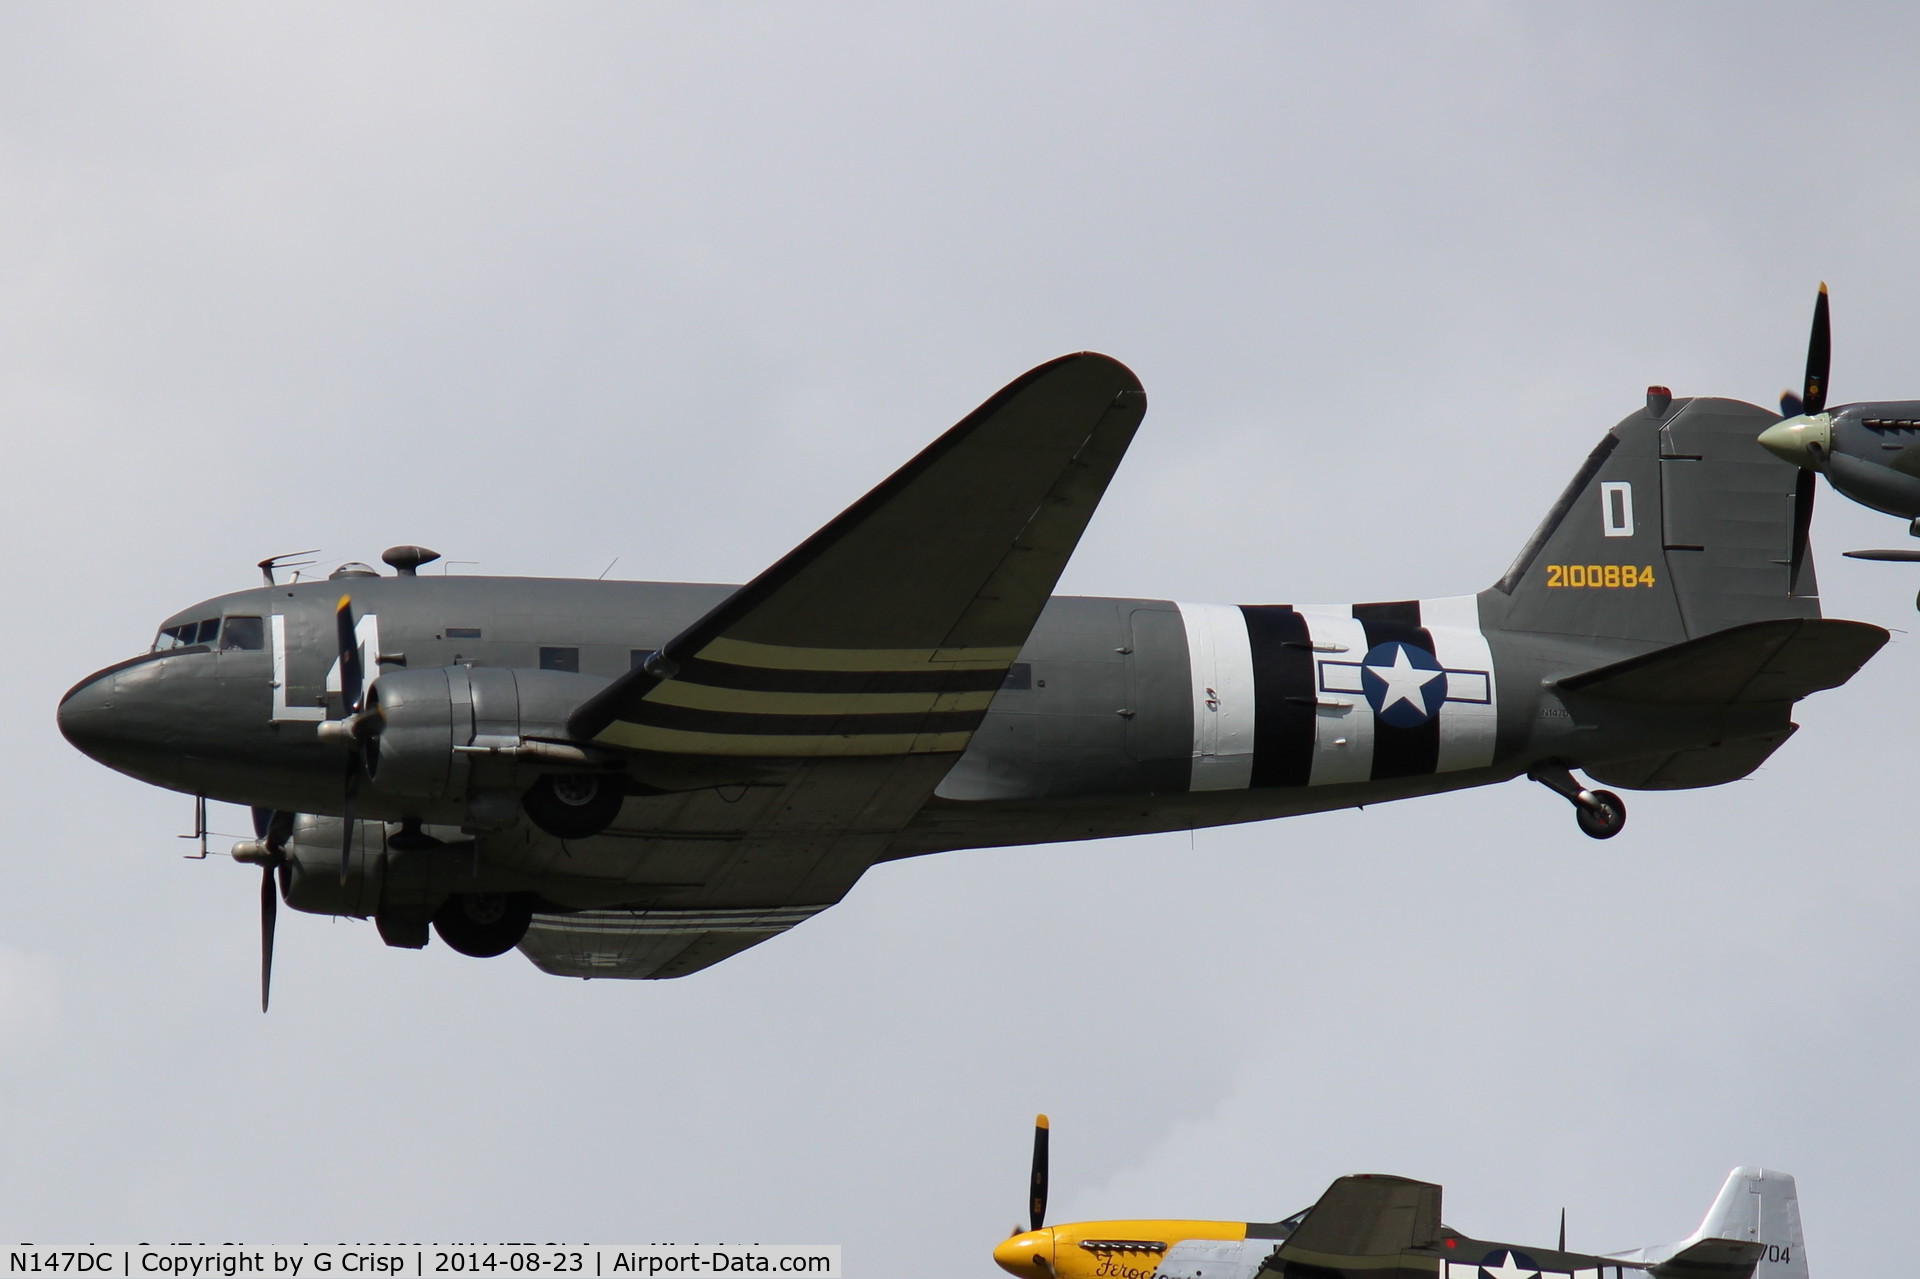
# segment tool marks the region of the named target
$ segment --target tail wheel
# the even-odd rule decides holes
[[[523,796],[523,806],[530,820],[543,831],[560,839],[586,838],[604,831],[619,815],[625,796],[625,777],[609,774],[548,774],[539,778]]]
[[[1591,790],[1575,805],[1578,826],[1583,833],[1594,839],[1608,839],[1619,833],[1624,827],[1626,819],[1625,801],[1615,793],[1605,790]]]
[[[497,957],[518,945],[529,928],[533,913],[532,898],[522,894],[464,893],[450,896],[433,917],[434,929],[449,947],[462,954],[479,958]]]

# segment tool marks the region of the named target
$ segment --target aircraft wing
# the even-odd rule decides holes
[[[798,758],[956,754],[963,751],[1044,605],[1144,415],[1145,395],[1131,371],[1106,356],[1079,353],[1043,365],[1012,383],[855,504],[575,713],[569,727],[577,738],[627,750],[702,757]]]
[[[1275,1254],[1291,1274],[1295,1267],[1321,1267],[1338,1272],[1360,1258],[1389,1258],[1417,1249],[1437,1247],[1441,1241],[1441,1186],[1389,1175],[1356,1175],[1338,1178],[1281,1245]],[[1383,1269],[1377,1261],[1368,1271]],[[1431,1274],[1431,1260],[1424,1267]]]
[[[575,738],[631,752],[635,775],[664,793],[629,799],[624,822],[607,836],[634,840],[635,871],[655,878],[661,891],[635,890],[646,909],[539,915],[520,949],[548,973],[588,977],[666,978],[695,972],[783,931],[841,898],[920,809],[964,749],[1027,638],[1144,415],[1145,397],[1132,372],[1105,356],[1080,353],[1045,364],[1009,385],[853,506],[575,712],[568,725]]]
[[[1559,680],[1556,687],[1610,700],[1673,705],[1722,705],[1790,701],[1845,683],[1889,639],[1887,630],[1864,623],[1834,619],[1784,618],[1736,626]]]

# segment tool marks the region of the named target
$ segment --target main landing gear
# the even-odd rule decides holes
[[[432,918],[433,927],[447,945],[458,953],[477,958],[489,958],[503,954],[518,945],[528,930],[533,916],[533,899],[526,894],[480,893],[456,893],[448,898]]]
[[[1528,777],[1561,795],[1574,805],[1578,827],[1583,833],[1594,839],[1608,839],[1619,833],[1626,823],[1626,805],[1621,797],[1608,790],[1583,788],[1564,765],[1542,765],[1529,771]]]
[[[525,792],[522,802],[527,815],[542,831],[561,839],[583,839],[601,833],[619,817],[625,796],[625,778],[618,774],[544,774]]]

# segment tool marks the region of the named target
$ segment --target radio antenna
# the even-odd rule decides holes
[[[274,555],[258,562],[256,567],[261,571],[265,585],[270,587],[276,585],[275,570],[280,567],[300,568],[308,566],[317,561],[309,560],[296,562],[300,556],[318,555],[319,548],[305,550]]]

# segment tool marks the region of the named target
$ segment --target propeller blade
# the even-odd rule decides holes
[[[1566,1211],[1563,1206],[1561,1214],[1558,1244],[1558,1251],[1564,1253],[1566,1250]]]
[[[1780,407],[1782,419],[1787,419],[1799,416],[1803,413],[1804,404],[1799,394],[1793,390],[1782,391],[1780,398]]]
[[[357,823],[357,795],[359,787],[361,769],[360,752],[356,749],[349,752],[344,780],[343,828],[340,868],[340,882],[344,887],[348,878],[353,841]]]
[[[1048,1166],[1050,1125],[1046,1114],[1036,1116],[1030,1187],[1030,1230],[1037,1231],[1043,1228],[1048,1196]]]
[[[265,840],[274,815],[274,810],[256,805],[251,808],[251,813],[253,829],[257,838]]]
[[[1806,562],[1817,485],[1812,471],[1802,469],[1797,474],[1793,514],[1789,590],[1797,590],[1802,569]]]
[[[343,702],[349,715],[359,710],[363,691],[363,669],[355,629],[350,595],[343,595],[336,606],[336,626],[339,654]]]
[[[1822,282],[1817,299],[1810,338],[1804,389],[1804,412],[1810,415],[1824,411],[1829,371],[1831,342],[1827,285]]]
[[[276,869],[272,863],[263,864],[260,902],[261,906],[261,1007],[263,1014],[268,1010],[269,1002],[278,895],[275,879]]]

